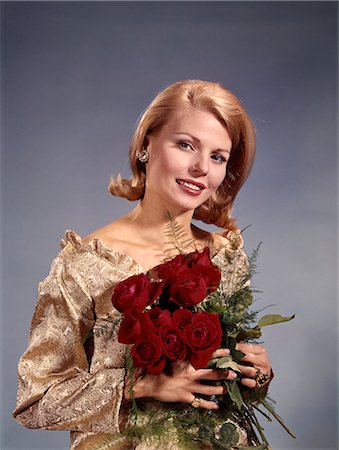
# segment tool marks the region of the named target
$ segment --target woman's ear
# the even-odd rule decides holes
[[[143,146],[142,147],[146,149],[147,149],[147,148],[149,144],[149,139],[147,135],[146,135],[143,142]]]

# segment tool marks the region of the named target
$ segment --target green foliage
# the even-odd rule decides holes
[[[230,369],[235,371],[239,371],[237,363],[233,360],[232,356],[224,356],[226,357],[216,358],[211,360],[208,366],[209,367],[211,367],[219,369]]]
[[[237,380],[224,382],[229,396],[224,396],[219,403],[220,408],[229,412],[240,421],[245,417],[251,428],[252,439],[258,432],[262,442],[257,437],[253,439],[260,445],[253,448],[270,449],[264,434],[264,430],[257,419],[256,412],[270,421],[274,418],[279,422],[290,435],[294,437],[293,433],[289,430],[275,411],[273,406],[266,398],[267,391],[266,387],[254,390],[244,388],[239,382],[242,376],[237,365],[245,354],[235,349],[237,342],[252,342],[261,337],[263,327],[292,320],[294,316],[284,317],[278,314],[271,314],[265,315],[258,319],[259,311],[249,309],[253,302],[253,294],[254,290],[250,288],[249,283],[257,269],[257,260],[261,244],[252,252],[249,258],[249,267],[242,280],[243,288],[228,296],[223,291],[221,286],[202,303],[204,311],[218,313],[223,331],[222,347],[229,348],[231,352],[230,356],[212,359],[207,367],[223,370],[234,370],[238,375]],[[258,405],[262,406],[267,410],[268,414],[263,411]],[[219,443],[215,448],[226,448]],[[252,446],[242,446],[243,450]]]
[[[261,329],[262,328],[269,325],[276,324],[292,320],[295,316],[295,315],[284,317],[280,315],[276,314],[269,314],[271,315],[266,315],[260,318],[258,322],[257,328]]]
[[[168,248],[165,250],[166,252],[179,251],[179,253],[184,254],[186,249],[190,248],[194,243],[196,239],[188,238],[186,236],[186,232],[182,226],[177,223],[177,222],[169,212],[167,212],[168,219],[168,223],[165,232],[165,236],[169,239],[164,243],[168,245]]]
[[[137,423],[118,434],[108,436],[107,442],[103,442],[102,445],[97,447],[97,450],[104,450],[112,447],[119,449],[133,448],[141,441],[148,446],[154,446],[165,449],[168,442],[176,442],[178,447],[182,450],[214,450],[261,449],[263,450],[267,448],[261,445],[253,433],[250,437],[252,445],[246,446],[239,445],[240,435],[235,423],[239,422],[240,416],[243,412],[238,411],[238,415],[230,413],[230,410],[222,412],[224,423],[220,426],[220,415],[218,418],[215,412],[206,410],[196,409],[186,405],[173,404],[173,406],[168,408],[160,409],[156,407],[147,406],[147,413],[141,404]],[[122,446],[118,447],[121,441]],[[258,446],[253,446],[254,442]]]
[[[232,380],[234,381],[225,381],[226,386],[231,400],[232,400],[240,411],[243,404],[243,400],[238,384],[236,380]]]
[[[247,277],[247,281],[248,280],[252,279],[257,272],[257,260],[259,256],[259,252],[262,244],[260,241],[257,247],[257,248],[252,251],[248,258],[249,265],[249,269]]]

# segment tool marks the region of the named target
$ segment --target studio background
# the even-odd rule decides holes
[[[337,449],[337,313],[336,309],[337,243],[337,28],[338,2],[1,2],[2,40],[2,294],[1,327],[2,378],[1,399],[1,449],[67,449],[69,441],[68,432],[25,430],[10,417],[15,405],[17,361],[26,348],[30,322],[36,302],[38,282],[46,276],[65,230],[73,229],[83,236],[129,211],[133,204],[108,195],[107,187],[110,175],[128,175],[128,145],[138,117],[159,90],[180,79],[197,78],[221,82],[240,97],[254,122],[258,141],[257,159],[251,176],[237,198],[235,212],[240,228],[252,225],[244,232],[248,252],[263,240],[254,285],[262,291],[257,306],[277,304],[268,311],[287,315],[296,314],[294,321],[265,329],[263,337],[276,375],[269,392],[277,402],[277,410],[297,436],[297,441],[291,438],[277,425],[263,422],[273,449]]]

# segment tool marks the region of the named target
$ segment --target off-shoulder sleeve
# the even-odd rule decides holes
[[[95,432],[119,432],[119,413],[123,395],[125,371],[123,367],[111,368],[103,367],[94,373],[90,373],[90,366],[84,343],[91,331],[95,321],[95,317],[91,295],[86,282],[72,264],[65,263],[65,258],[59,255],[54,261],[49,275],[39,286],[39,297],[31,325],[29,346],[21,358],[18,367],[18,389],[17,404],[13,415],[18,422],[29,428],[56,429]]]
[[[225,231],[217,234],[223,238],[224,238],[221,245],[221,249],[216,253],[212,259],[219,267],[221,271],[221,285],[225,294],[230,295],[242,288],[250,285],[249,272],[249,265],[248,258],[244,249],[244,242],[240,230],[234,231]]]

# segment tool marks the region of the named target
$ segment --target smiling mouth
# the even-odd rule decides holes
[[[198,192],[199,191],[203,190],[205,187],[203,185],[197,184],[182,180],[178,179],[176,179],[176,181],[179,185],[184,186],[188,188]]]

